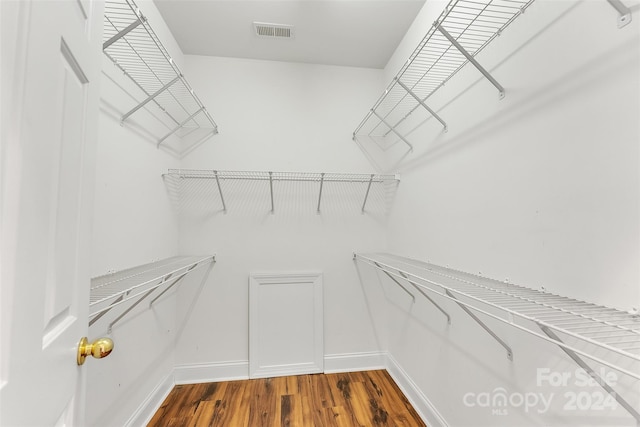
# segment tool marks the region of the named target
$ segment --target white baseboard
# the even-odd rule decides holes
[[[170,373],[160,382],[125,423],[125,427],[133,427],[146,426],[174,387],[174,382],[173,373]]]
[[[447,427],[448,425],[446,421],[429,400],[393,357],[388,352],[386,355],[386,368],[391,376],[421,417],[429,427]]]
[[[173,376],[176,384],[188,384],[210,382],[227,381],[248,379],[249,363],[247,360],[241,360],[239,361],[232,361],[202,364],[179,365],[174,368]]]
[[[284,365],[264,365],[256,368],[250,375],[251,378],[270,378],[275,377],[299,375],[321,373],[323,372],[323,368],[312,361],[306,363],[296,363]]]
[[[324,355],[324,373],[352,372],[377,369],[386,369],[427,425],[431,427],[447,427],[448,425],[442,416],[398,363],[390,354],[383,352],[364,352]],[[126,423],[126,427],[134,427],[146,425],[156,412],[175,384],[187,384],[248,379],[249,363],[245,360],[203,364],[183,365],[176,366],[171,374],[166,377],[150,394]]]
[[[386,355],[382,352],[362,352],[358,353],[349,353],[324,355],[324,372],[327,373],[353,372],[366,370],[383,369],[386,367],[385,362]]]

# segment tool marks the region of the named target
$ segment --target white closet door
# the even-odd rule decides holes
[[[102,2],[83,0],[45,1],[25,1],[1,1],[2,39],[2,118],[0,216],[0,315],[2,326],[0,330],[0,426],[54,426],[83,424],[85,374],[86,368],[77,365],[77,345],[88,330],[89,254],[98,112],[103,7]],[[6,42],[13,45],[5,51]]]
[[[303,272],[301,273],[254,273],[250,275],[250,303],[249,322],[250,326],[249,371],[250,378],[258,378],[323,372],[324,351],[323,346],[323,301],[322,274],[318,272]]]

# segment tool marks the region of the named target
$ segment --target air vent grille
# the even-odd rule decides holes
[[[293,38],[294,32],[294,27],[291,25],[254,22],[254,27],[255,33],[258,37],[267,38]]]

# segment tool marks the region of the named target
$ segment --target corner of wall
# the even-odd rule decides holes
[[[415,409],[428,426],[433,427],[448,427],[447,422],[418,386],[390,353],[386,353],[385,357],[386,361],[386,368],[393,379]]]
[[[175,384],[173,371],[157,385],[126,422],[125,427],[146,426],[162,403],[172,390]]]

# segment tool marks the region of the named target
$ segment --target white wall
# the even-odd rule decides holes
[[[448,123],[450,132],[443,134],[433,120],[423,124],[410,136],[416,150],[404,159],[400,143],[388,153],[388,164],[403,175],[388,227],[389,251],[528,286],[627,310],[640,304],[639,201],[640,25],[635,1],[632,25],[618,30],[615,11],[606,1],[537,1],[477,58],[506,89],[506,98],[499,101],[497,90],[469,65],[431,99],[430,104]],[[442,302],[453,316],[450,327],[427,302],[410,310],[403,301],[389,305],[389,351],[451,425],[633,425],[625,410],[575,412],[562,410],[563,392],[600,392],[600,388],[541,388],[536,385],[537,368],[548,368],[557,372],[573,372],[576,366],[558,349],[489,321],[496,332],[514,348],[514,362],[508,361],[504,350],[454,305]],[[542,415],[511,408],[506,416],[491,415],[491,408],[465,408],[462,399],[467,392],[491,392],[499,386],[511,392],[541,392],[558,394],[551,409]],[[385,73],[390,80],[443,7],[428,1],[412,28]],[[618,392],[634,405],[640,398],[637,383],[619,374]]]
[[[120,116],[135,104],[131,96],[141,98],[124,75],[105,56],[101,89],[101,109],[97,147],[97,156],[92,258],[92,277],[144,264],[178,254],[178,229],[173,210],[161,175],[169,168],[179,166],[179,159],[167,152],[158,149],[151,135],[134,125],[137,117],[132,116],[134,126],[120,126]],[[176,318],[175,292],[167,294],[150,309],[148,301],[142,303],[114,326],[111,336],[115,344],[113,353],[107,358],[85,364],[88,373],[87,404],[87,421],[89,425],[123,425],[153,391],[172,371],[174,364],[174,346],[181,319]],[[137,2],[152,27],[163,41],[177,63],[182,64],[182,54],[152,2]],[[90,327],[90,340],[107,334],[108,324],[125,310],[129,304],[122,304]],[[195,286],[200,277],[185,278],[183,286]],[[144,115],[144,110],[135,114]]]
[[[275,213],[271,215],[268,187],[260,184],[233,185],[223,181],[228,212],[223,215],[214,183],[201,191],[199,200],[183,201],[180,231],[180,250],[185,253],[216,253],[219,260],[193,306],[193,293],[185,292],[179,306],[179,316],[192,309],[191,316],[177,347],[178,365],[234,362],[245,367],[248,357],[248,275],[253,271],[321,270],[324,274],[325,354],[330,355],[378,351],[379,347],[352,259],[355,250],[380,250],[386,247],[384,228],[386,219],[381,209],[362,215],[360,209],[366,187],[358,187],[355,194],[348,193],[354,186],[343,186],[333,191],[325,187],[321,215],[316,214],[317,186],[275,184]],[[330,172],[371,172],[371,168],[350,138],[361,111],[366,110],[380,88],[381,71],[364,69],[233,59],[188,56],[186,60],[188,74],[202,100],[220,124],[221,134],[184,159],[182,167],[201,169]],[[247,368],[243,367],[238,375],[247,375]]]
[[[115,328],[116,353],[91,367],[88,383],[105,381],[105,388],[88,390],[90,424],[122,424],[173,368],[195,367],[200,378],[224,372],[246,376],[248,349],[248,276],[250,271],[323,270],[325,297],[325,355],[348,355],[387,350],[451,425],[547,425],[628,424],[629,419],[620,408],[608,418],[567,414],[558,402],[545,414],[511,411],[507,416],[494,416],[484,408],[464,408],[462,396],[503,387],[514,392],[537,391],[535,369],[548,367],[561,373],[575,368],[557,348],[532,340],[500,324],[487,323],[514,348],[514,362],[509,362],[503,349],[448,301],[438,301],[453,315],[450,327],[419,295],[415,303],[385,279],[364,268],[354,268],[351,252],[387,250],[494,277],[626,309],[640,300],[638,288],[638,159],[638,17],[626,29],[616,29],[616,14],[606,2],[558,2],[539,0],[478,58],[507,89],[507,97],[499,102],[496,90],[468,66],[430,102],[450,124],[446,135],[429,121],[414,133],[416,152],[406,157],[392,149],[386,159],[391,171],[403,173],[389,223],[384,213],[385,191],[377,190],[377,208],[361,216],[357,194],[344,187],[328,193],[322,214],[316,214],[313,189],[294,185],[278,188],[275,214],[271,214],[265,186],[225,186],[228,212],[223,213],[212,183],[190,188],[181,199],[159,177],[169,167],[216,169],[370,173],[376,166],[366,160],[379,156],[350,141],[352,131],[445,5],[441,2],[428,2],[385,71],[222,58],[174,56],[197,93],[220,126],[220,133],[181,160],[157,149],[145,132],[118,126],[117,113],[126,98],[106,79],[98,155],[93,270],[96,275],[176,254],[216,253],[218,261],[207,277],[204,271],[182,285],[176,299],[167,297],[153,312],[141,307]],[[620,378],[619,390],[630,402],[639,399],[636,385]],[[156,359],[140,357],[140,348],[148,348],[158,342]],[[143,9],[157,33],[166,31],[152,19],[157,11]],[[107,323],[97,323],[90,333],[103,333]]]

